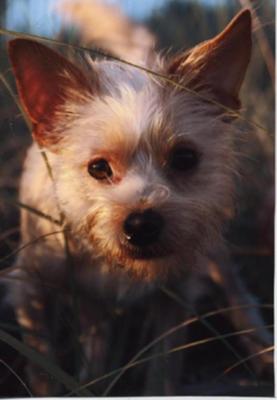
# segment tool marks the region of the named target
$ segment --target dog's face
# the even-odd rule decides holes
[[[210,250],[214,243],[220,240],[221,225],[232,206],[234,158],[232,148],[233,132],[221,107],[215,103],[219,102],[225,106],[234,108],[238,107],[238,92],[250,57],[250,17],[248,12],[243,12],[218,37],[169,62],[152,66],[157,71],[173,78],[197,93],[188,92],[135,68],[112,62],[94,62],[85,73],[51,50],[37,43],[25,40],[14,40],[10,46],[10,54],[23,104],[34,125],[34,137],[41,145],[53,153],[53,170],[58,198],[76,239],[81,241],[96,256],[103,257],[113,265],[119,265],[145,279],[164,276],[182,269],[196,267],[198,256]],[[203,97],[211,98],[213,102],[204,101]]]

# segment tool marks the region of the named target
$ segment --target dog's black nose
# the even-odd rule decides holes
[[[158,238],[161,232],[164,225],[164,221],[161,215],[157,212],[151,209],[148,209],[142,212],[135,212],[130,214],[127,218],[124,223],[124,232],[127,239],[131,244],[138,246],[145,246],[150,245],[155,242]]]

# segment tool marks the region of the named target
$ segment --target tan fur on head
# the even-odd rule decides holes
[[[35,145],[31,150],[22,183],[22,198],[29,204],[43,209],[54,209],[54,189],[71,231],[72,241],[77,242],[90,254],[92,264],[96,262],[107,262],[112,267],[119,266],[141,278],[149,280],[166,276],[180,271],[197,269],[197,259],[211,251],[215,243],[221,243],[221,228],[226,216],[224,210],[232,208],[233,198],[233,174],[235,163],[232,148],[234,130],[225,122],[223,113],[217,106],[157,81],[143,71],[115,62],[91,62],[90,73],[81,70],[58,54],[42,45],[28,40],[16,39],[10,43],[10,54],[22,103],[34,125],[34,138],[48,151],[55,182],[55,190],[46,177],[45,182],[49,195],[39,192],[33,183],[42,181],[43,165],[36,159],[39,164],[35,166],[33,153],[38,151]],[[179,76],[182,82],[197,77],[198,86],[207,96],[218,91],[226,97],[236,98],[249,60],[250,48],[250,25],[249,12],[245,11],[233,20],[223,33],[210,41],[198,46],[187,55],[170,62],[158,61],[151,68],[166,70],[171,75]],[[132,213],[148,209],[156,210],[162,217],[165,224],[158,241],[147,248],[146,255],[126,241],[123,232],[124,221]],[[196,166],[188,171],[175,171],[169,163],[175,151],[182,148],[191,149],[197,156]],[[102,158],[107,161],[112,171],[111,177],[103,181],[96,179],[88,174],[89,162]],[[241,55],[239,65],[234,53],[236,48],[241,49],[242,43],[246,46],[245,55]]]

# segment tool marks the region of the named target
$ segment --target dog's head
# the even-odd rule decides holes
[[[88,65],[80,67],[40,43],[18,38],[10,42],[9,51],[22,104],[33,124],[33,136],[40,146],[52,153],[52,166],[58,198],[76,239],[92,250],[94,256],[104,257],[113,265],[120,265],[148,279],[195,266],[199,255],[207,252],[220,238],[221,226],[232,206],[234,157],[232,147],[234,133],[230,123],[231,111],[239,108],[238,94],[249,61],[251,49],[251,19],[249,11],[244,11],[237,16],[220,35],[169,61],[161,60],[150,67],[158,74],[152,75],[142,70],[120,62],[104,61],[90,61]],[[160,78],[160,74],[166,75],[168,79]]]

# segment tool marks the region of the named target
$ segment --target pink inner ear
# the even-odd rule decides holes
[[[40,68],[36,68],[32,59],[31,59],[29,63],[27,59],[22,59],[16,77],[19,84],[21,98],[26,109],[31,118],[32,122],[37,123],[42,122],[49,119],[62,101],[63,92],[63,88],[58,80],[57,72],[46,62]]]
[[[34,124],[50,124],[54,114],[61,104],[63,104],[70,90],[74,90],[78,93],[91,92],[91,85],[80,70],[67,60],[56,52],[37,42],[24,39],[15,39],[9,43],[9,53],[15,76],[20,98],[25,110]]]

